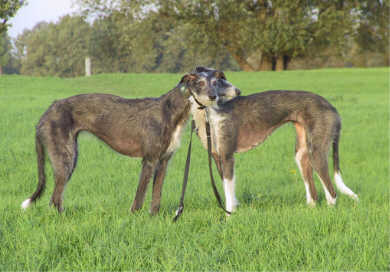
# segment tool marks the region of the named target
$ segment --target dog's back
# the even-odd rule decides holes
[[[239,96],[227,102],[217,110],[218,114],[225,117],[224,120],[230,120],[224,124],[225,135],[232,135],[232,137],[237,139],[236,144],[236,152],[241,152],[246,151],[261,143],[276,129],[287,122],[301,123],[306,129],[310,136],[318,136],[313,134],[319,133],[321,137],[326,137],[333,140],[338,134],[341,127],[341,120],[336,110],[327,100],[320,96],[313,93],[302,91],[278,91],[268,91],[245,96]]]
[[[305,114],[304,118],[307,120],[313,118],[317,118],[319,113],[333,115],[338,115],[337,110],[324,98],[314,93],[303,91],[290,91],[277,90],[273,91],[268,91],[245,96],[239,96],[228,102],[222,107],[222,111],[232,111],[233,116],[240,116],[244,119],[252,117],[260,118],[269,125],[289,121],[298,121],[300,115]],[[248,110],[251,114],[245,115]],[[257,114],[253,114],[253,110]]]
[[[47,138],[55,139],[57,145],[63,137],[64,143],[67,142],[69,137],[75,137],[79,131],[88,131],[103,140],[115,150],[123,154],[137,157],[141,156],[141,151],[139,146],[134,144],[136,142],[141,143],[149,136],[144,128],[153,120],[158,120],[154,123],[161,124],[161,110],[156,110],[156,107],[160,107],[159,100],[154,98],[138,99],[126,99],[121,97],[108,94],[84,94],[70,97],[53,103],[41,118],[37,126],[37,134],[41,135],[45,138],[45,142],[51,142]],[[161,130],[161,126],[154,126],[156,130]],[[162,131],[155,131],[158,136]],[[139,128],[136,130],[132,129],[135,127]],[[148,114],[143,114],[146,110]]]

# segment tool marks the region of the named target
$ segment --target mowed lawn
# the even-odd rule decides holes
[[[243,91],[243,95],[272,89],[308,90],[324,96],[338,109],[343,121],[340,145],[340,163],[344,181],[360,198],[358,204],[344,195],[338,194],[336,207],[328,207],[320,181],[315,177],[319,198],[316,208],[307,207],[304,186],[294,159],[295,132],[292,125],[286,125],[275,132],[264,144],[249,152],[236,155],[237,194],[240,205],[236,213],[228,218],[218,207],[210,185],[207,164],[207,153],[202,147],[198,139],[194,139],[192,162],[183,215],[177,223],[171,222],[179,202],[187,146],[189,139],[189,126],[183,136],[181,147],[170,162],[164,188],[160,214],[153,217],[149,214],[151,194],[150,185],[143,209],[134,215],[129,212],[136,190],[141,163],[140,159],[126,157],[118,154],[89,133],[81,133],[79,140],[79,158],[77,167],[65,191],[64,213],[60,215],[48,205],[53,188],[53,178],[51,168],[47,162],[47,188],[43,197],[25,212],[20,209],[20,203],[32,194],[37,184],[37,171],[34,141],[35,126],[40,117],[54,100],[82,93],[110,93],[130,98],[161,95],[174,87],[183,74],[111,74],[69,79],[0,75],[0,271],[19,270],[137,270],[141,271],[202,270],[244,271],[259,270],[389,270],[389,68],[373,69],[328,69],[324,70],[246,73],[242,72],[226,72],[228,79]],[[220,192],[223,188],[215,172]]]

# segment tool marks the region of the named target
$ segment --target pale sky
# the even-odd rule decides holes
[[[24,29],[30,29],[34,27],[37,23],[42,21],[53,22],[57,22],[60,17],[78,10],[76,9],[78,8],[72,7],[74,0],[27,0],[28,4],[19,9],[15,17],[14,17],[9,21],[12,25],[8,31],[9,35],[13,38],[16,38],[18,34],[22,33]]]

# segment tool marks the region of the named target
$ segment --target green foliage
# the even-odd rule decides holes
[[[52,77],[0,76],[0,128],[0,271],[84,271],[88,270],[113,271],[262,271],[387,271],[389,262],[389,192],[388,188],[389,156],[388,118],[389,114],[388,69],[340,69],[303,71],[269,72],[226,72],[228,79],[242,90],[245,95],[267,89],[302,89],[312,91],[325,97],[339,110],[343,123],[340,145],[340,161],[344,182],[359,195],[360,201],[356,203],[344,195],[338,194],[336,207],[328,208],[320,180],[315,180],[320,200],[315,208],[306,207],[304,186],[294,159],[295,132],[293,127],[287,125],[275,131],[263,144],[252,151],[236,155],[237,195],[240,205],[236,213],[227,219],[218,207],[210,186],[207,165],[207,154],[198,139],[194,139],[190,173],[184,213],[177,223],[171,223],[179,200],[189,134],[188,126],[183,136],[182,146],[171,160],[165,181],[160,215],[152,217],[148,213],[151,197],[150,183],[144,209],[135,215],[128,212],[134,198],[141,166],[140,160],[119,155],[90,134],[82,133],[79,137],[79,162],[65,192],[65,211],[61,216],[48,206],[54,183],[51,168],[47,167],[47,189],[42,198],[25,212],[20,211],[20,204],[36,189],[37,175],[34,139],[35,127],[40,117],[54,100],[82,93],[102,92],[115,94],[130,98],[161,95],[176,85],[182,74],[107,74],[67,79]]]
[[[16,41],[18,53],[21,59],[21,71],[23,74],[40,76],[45,75],[51,75],[69,77],[83,74],[84,70],[84,60],[89,51],[90,27],[88,23],[80,16],[63,16],[58,24],[41,22],[34,27],[31,31],[27,31],[20,35]]]
[[[7,31],[8,26],[9,28],[8,20],[16,15],[16,13],[21,6],[27,2],[23,0],[0,0],[0,34]]]
[[[18,60],[21,64],[20,73],[35,75],[77,76],[84,75],[84,60],[88,55],[92,59],[92,73],[133,72],[174,72],[189,71],[196,65],[210,66],[225,70],[282,70],[291,67],[295,68],[355,65],[353,66],[386,65],[390,59],[388,43],[389,35],[389,0],[330,1],[316,0],[255,0],[236,1],[232,0],[188,1],[160,0],[136,1],[114,0],[77,0],[81,15],[63,18],[56,24],[40,23],[33,29],[19,36],[16,42]]]
[[[10,49],[11,51],[11,44],[10,39],[5,31],[4,33],[0,33],[0,74],[2,74],[2,67],[6,66],[10,62],[11,56]]]
[[[341,6],[337,1],[317,1],[295,0],[291,1],[275,0],[254,1],[250,0],[244,1],[224,1],[220,0],[206,1],[159,1],[162,13],[175,18],[180,21],[190,23],[199,28],[212,40],[216,43],[221,43],[235,59],[243,70],[256,70],[265,68],[261,63],[273,61],[277,66],[280,58],[284,58],[286,68],[289,60],[299,55],[304,55],[315,47],[319,50],[318,44],[331,44],[335,48],[341,48],[345,45],[344,40],[347,34],[352,31],[354,25],[350,23],[354,17],[352,11],[353,5],[346,4]]]
[[[368,51],[381,52],[386,54],[387,58],[389,58],[389,43],[390,35],[389,37],[390,17],[390,0],[374,0],[372,1],[360,1],[361,18],[360,23],[358,29],[358,35],[356,36],[356,40],[360,47],[364,51]]]

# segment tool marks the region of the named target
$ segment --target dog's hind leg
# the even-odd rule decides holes
[[[311,206],[315,206],[318,197],[313,178],[313,170],[310,162],[308,149],[306,141],[306,133],[304,128],[300,123],[295,123],[296,130],[297,136],[296,140],[295,159],[303,179],[306,191],[306,196],[307,204]]]
[[[155,172],[154,178],[153,181],[153,185],[152,200],[150,212],[152,215],[157,214],[160,208],[160,204],[162,191],[162,188],[167,167],[169,160],[171,156],[167,157],[169,158],[165,158],[160,161]]]
[[[333,186],[329,175],[328,160],[328,153],[330,145],[331,137],[327,135],[327,131],[323,127],[319,127],[318,131],[315,131],[311,136],[310,151],[309,155],[310,161],[312,166],[317,173],[319,177],[323,187],[328,204],[332,205],[336,204],[336,193]]]
[[[71,176],[76,165],[77,159],[77,142],[75,138],[69,137],[73,139],[67,139],[64,143],[60,143],[57,138],[56,142],[51,142],[48,146],[48,154],[50,158],[52,165],[54,174],[55,184],[54,190],[51,199],[50,203],[56,207],[59,212],[63,212],[63,195],[65,187]]]
[[[146,192],[147,186],[152,176],[155,171],[158,161],[156,160],[148,160],[144,158],[142,162],[142,169],[136,194],[134,201],[131,208],[131,212],[134,212],[142,208]]]

